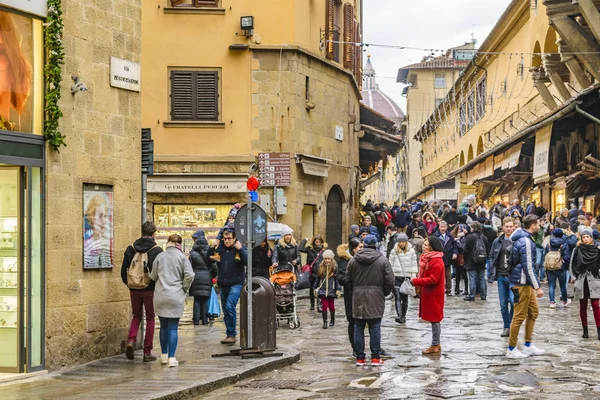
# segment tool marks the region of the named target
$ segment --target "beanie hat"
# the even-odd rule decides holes
[[[369,235],[371,231],[369,227],[361,227],[359,232],[360,234],[365,233],[369,233]]]
[[[428,240],[430,247],[433,251],[442,252],[443,250],[443,246],[441,240],[434,236],[430,236],[427,240]]]
[[[328,249],[323,252],[322,258],[325,259],[334,259],[334,255],[333,251]]]
[[[282,236],[288,235],[289,233],[289,235],[293,234],[293,230],[290,227],[286,226],[282,229]]]
[[[404,233],[400,233],[397,237],[398,242],[407,242],[408,240],[408,236]]]
[[[352,224],[351,227],[351,231],[354,231],[355,229],[359,229],[359,226],[355,224]]]
[[[371,235],[366,236],[363,242],[365,246],[375,248],[377,244],[377,239],[375,235],[369,234]]]
[[[201,238],[205,238],[205,234],[203,230],[198,230],[194,232],[192,236],[193,239],[197,239],[203,237]]]
[[[563,233],[562,229],[558,228],[557,228],[552,231],[552,235],[557,238],[561,238],[563,237]]]
[[[587,235],[593,238],[593,232],[591,228],[587,227],[583,228],[585,229],[581,229],[580,234],[582,236]]]

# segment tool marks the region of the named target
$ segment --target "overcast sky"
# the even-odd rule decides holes
[[[363,42],[368,43],[387,44],[423,48],[445,49],[461,45],[470,40],[473,33],[479,44],[483,42],[511,0],[363,0],[364,7],[363,14]],[[401,95],[403,85],[396,83],[395,77],[399,68],[409,64],[418,62],[429,53],[420,51],[389,49],[370,46],[364,55],[364,63],[367,54],[371,54],[371,61],[375,69],[380,89],[390,96],[405,112],[406,106],[405,100]]]

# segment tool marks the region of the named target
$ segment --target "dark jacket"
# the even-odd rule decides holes
[[[398,240],[398,235],[399,234],[395,233],[389,237],[387,245],[386,253],[386,257],[389,259],[391,252],[396,245]]]
[[[577,244],[577,238],[575,234],[572,234],[568,235],[563,232],[563,237],[565,244],[564,256],[565,260],[566,263],[569,264],[573,251],[576,248]]]
[[[378,250],[371,248],[363,248],[350,261],[347,270],[346,282],[349,282],[353,291],[352,302],[352,316],[356,319],[379,319],[383,317],[385,306],[385,297],[390,294],[394,286],[395,278],[392,268],[389,262]]]
[[[442,241],[443,247],[443,260],[445,267],[451,266],[453,255],[458,255],[458,250],[457,246],[456,241],[452,235],[448,230],[446,233],[445,241]],[[437,230],[433,235],[441,240],[442,234]]]
[[[403,211],[400,209],[397,213],[396,220],[395,218],[395,223],[397,227],[402,228],[406,227],[410,224],[411,220],[411,216],[408,210]]]
[[[453,226],[457,224],[458,222],[458,215],[456,211],[448,211],[444,217],[443,219],[449,224],[447,225]]]
[[[369,230],[370,234],[376,236],[378,241],[382,240],[381,239],[379,235],[379,232],[376,226],[371,224],[369,227],[365,226],[361,227],[361,231],[364,228]],[[374,221],[376,220],[372,219],[373,222],[376,222]]]
[[[218,263],[218,282],[219,286],[229,286],[242,285],[245,281],[246,277],[246,273],[245,269],[247,264],[247,250],[244,246],[238,251],[234,246],[228,247],[222,246],[218,252],[220,256],[220,260]],[[208,255],[210,257],[215,249],[211,248]]]
[[[510,208],[509,213],[509,215],[512,214],[513,211],[517,210],[522,217],[524,216],[524,211],[521,205],[514,206],[514,205]]]
[[[484,225],[483,228],[483,233],[487,240],[486,246],[486,250],[489,256],[491,250],[491,246],[494,240],[498,237],[498,232],[493,229],[491,225]]]
[[[337,247],[338,264],[337,275],[338,283],[343,287],[343,291],[345,310],[346,317],[352,318],[352,289],[350,284],[347,280],[347,269],[351,256],[348,252],[348,245],[341,245]]]
[[[157,245],[156,241],[151,237],[141,237],[134,242],[133,245],[129,245],[125,251],[121,269],[121,277],[124,284],[127,285],[127,272],[136,253],[141,252],[147,253],[148,259],[147,269],[148,267],[148,274],[152,269],[153,264],[157,255],[163,251],[161,247]],[[131,290],[154,291],[155,285],[155,281],[151,280],[149,286],[143,289],[129,289]]]
[[[474,251],[475,242],[479,239],[483,240],[486,250],[489,246],[487,242],[487,238],[481,233],[477,232],[473,232],[467,235],[464,246],[464,264],[465,270],[469,271],[471,270],[476,271],[480,271],[485,269],[485,262],[481,263],[475,263],[472,258],[472,255]]]
[[[313,289],[318,289],[318,297],[324,296],[329,298],[333,298],[337,297],[336,291],[341,290],[341,286],[338,281],[336,274],[327,278],[321,278],[317,276]]]
[[[529,285],[537,289],[539,288],[539,282],[535,273],[536,251],[536,246],[532,235],[527,231],[519,227],[512,235],[510,239],[514,242],[512,257],[512,262],[513,268],[509,277],[510,283],[514,285]]]
[[[264,247],[259,246],[254,248],[252,252],[252,272],[253,276],[260,276],[269,279],[270,277],[269,268],[272,264],[271,263],[272,251],[268,245]]]
[[[407,230],[407,235],[409,238],[413,237],[413,234],[414,230],[418,230],[420,228],[418,227],[423,227],[425,230],[425,226],[422,222],[418,222],[414,220],[408,225]]]
[[[510,269],[512,258],[513,242],[503,234],[495,239],[492,244],[488,259],[490,263],[490,272],[488,280],[491,283],[497,280],[499,275],[508,277],[510,273]]]
[[[282,237],[277,243],[274,250],[272,258],[272,263],[282,265],[289,264],[293,264],[297,267],[301,266],[300,265],[300,253],[297,245],[294,239],[287,245]]]
[[[307,239],[302,239],[299,249],[299,252],[307,254],[307,264],[312,266],[311,275],[311,279],[316,279],[317,277],[319,266],[322,260],[322,253],[327,249],[327,245],[325,244],[318,248],[312,247],[309,243],[307,246]]]
[[[218,268],[215,262],[211,261],[207,256],[209,248],[208,241],[204,238],[199,238],[195,243],[189,256],[195,276],[189,291],[190,296],[210,296],[212,284],[212,279],[216,277],[218,272]]]

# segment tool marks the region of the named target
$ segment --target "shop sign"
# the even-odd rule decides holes
[[[148,193],[242,193],[246,192],[246,179],[217,177],[166,177],[155,176],[148,177],[147,186]]]
[[[302,160],[302,164],[303,170],[305,174],[310,175],[322,177],[328,177],[328,165],[326,164],[316,163],[310,162],[306,160]]]
[[[140,80],[141,75],[140,64],[131,61],[113,57],[111,57],[110,72],[110,86],[120,88],[132,91],[140,92],[141,85]]]
[[[42,17],[46,17],[48,8],[47,4],[47,0],[1,0],[0,4],[12,8],[31,14]]]
[[[434,198],[438,200],[455,200],[457,197],[457,192],[461,190],[449,189],[439,189],[435,188],[435,194]]]
[[[534,182],[540,182],[549,178],[549,156],[552,125],[549,125],[544,127],[536,132],[534,156],[533,175]]]

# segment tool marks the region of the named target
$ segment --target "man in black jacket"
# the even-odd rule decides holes
[[[433,233],[433,236],[439,238],[443,246],[443,260],[445,268],[445,287],[447,295],[451,295],[452,281],[451,267],[452,261],[456,259],[458,255],[458,249],[456,241],[450,232],[448,232],[448,223],[442,220],[437,231]]]
[[[504,326],[501,337],[509,337],[510,333],[510,325],[512,320],[514,305],[514,296],[510,288],[509,280],[513,243],[510,238],[515,229],[513,217],[506,217],[503,222],[503,233],[493,241],[489,255],[490,273],[488,280],[491,285],[496,280],[498,283],[498,292]]]
[[[487,287],[485,278],[487,253],[488,244],[487,239],[483,234],[483,230],[482,225],[476,221],[471,224],[471,233],[466,238],[464,246],[464,265],[469,277],[469,295],[464,298],[465,301],[474,301],[478,292],[482,301],[485,301],[487,296]]]
[[[130,288],[130,296],[133,316],[129,331],[126,353],[128,359],[133,360],[134,356],[135,344],[144,309],[146,318],[146,329],[144,341],[143,358],[144,362],[155,361],[156,357],[152,355],[153,341],[155,325],[155,315],[153,301],[155,282],[151,280],[149,284],[145,289],[134,289]],[[124,254],[121,270],[122,281],[126,286],[128,283],[128,271],[134,258],[138,252],[147,254],[147,264],[148,274],[152,269],[153,263],[157,255],[161,253],[162,249],[157,244],[154,238],[157,229],[153,222],[147,221],[142,226],[142,237],[136,240],[133,244],[128,246]]]
[[[390,223],[386,228],[388,236],[388,240],[386,253],[386,257],[389,259],[391,252],[396,245],[397,244],[397,240],[398,234],[396,226],[392,223]]]

